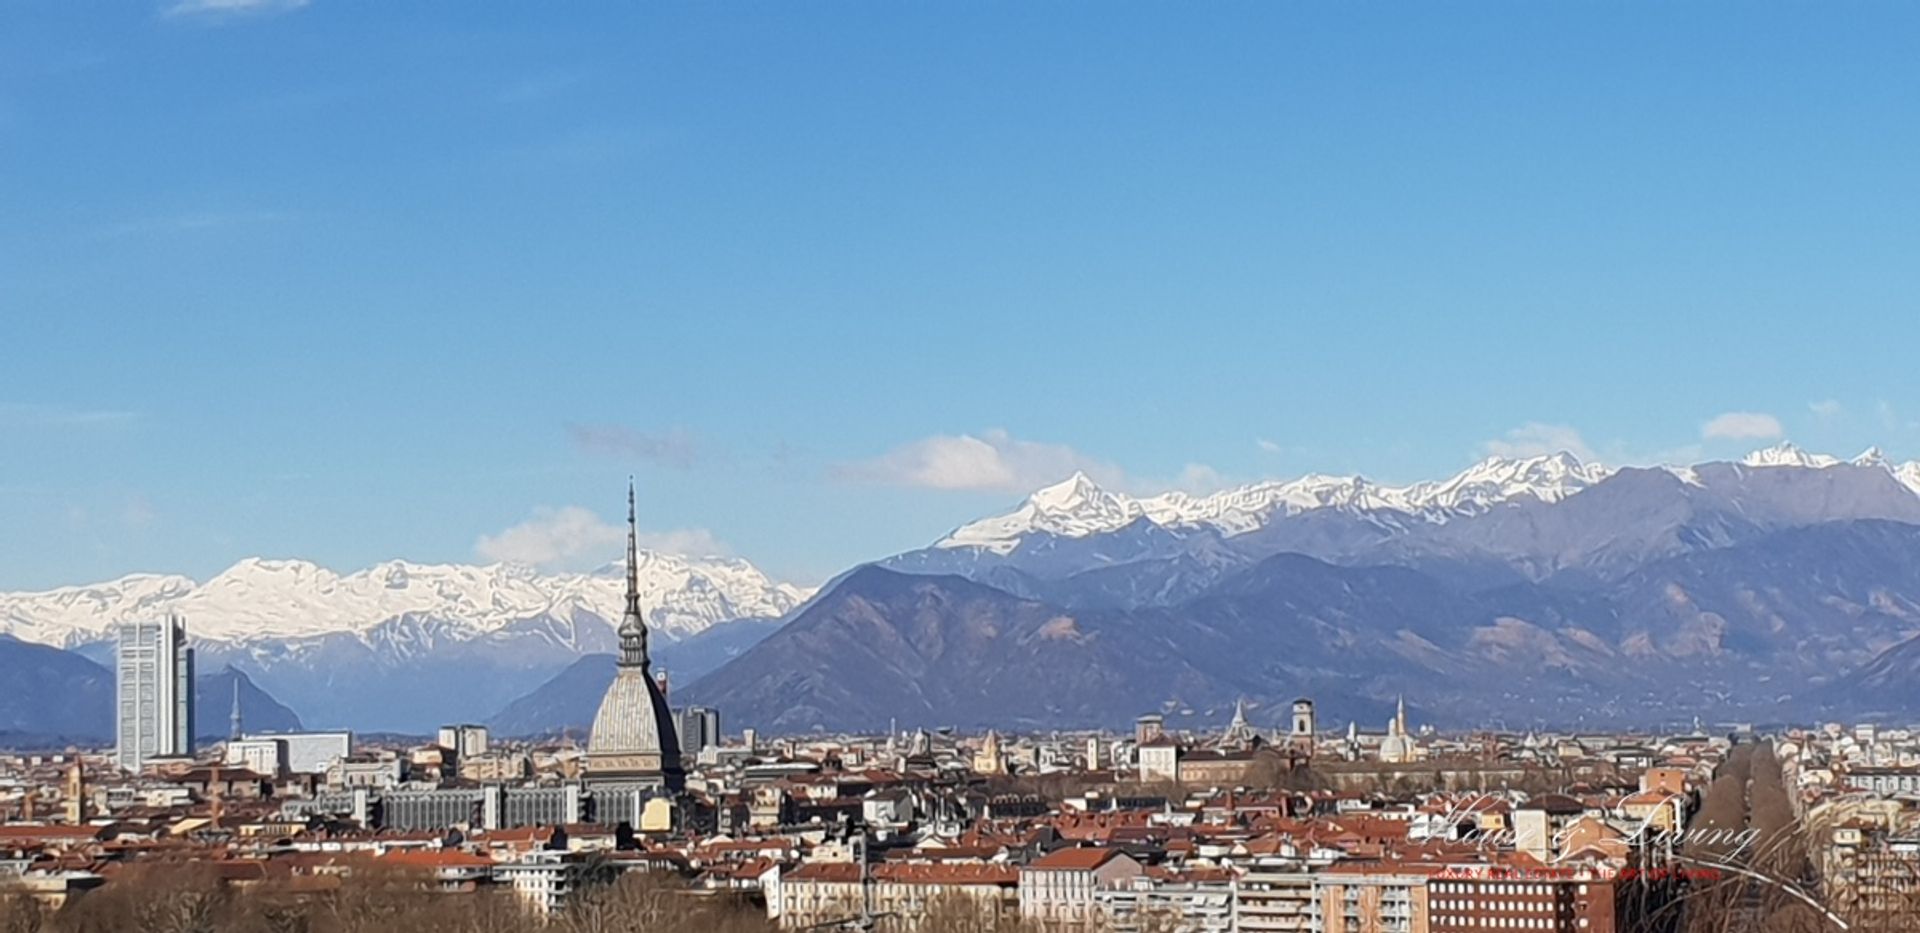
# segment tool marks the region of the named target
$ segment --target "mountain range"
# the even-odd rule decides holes
[[[97,744],[113,741],[115,686],[112,670],[78,653],[0,635],[0,681],[10,688],[0,692],[0,746],[56,747],[73,742]],[[288,731],[302,728],[298,717],[236,669],[222,668],[195,678],[195,735],[202,738],[227,736],[237,696],[244,728],[251,731]]]
[[[1328,719],[1380,720],[1403,693],[1413,709],[1442,723],[1679,723],[1699,712],[1730,719],[1791,719],[1824,712],[1911,710],[1920,697],[1907,687],[1920,662],[1920,462],[1893,463],[1873,449],[1847,461],[1782,444],[1734,461],[1640,468],[1607,468],[1566,454],[1485,460],[1449,479],[1390,487],[1355,476],[1266,481],[1209,495],[1129,496],[1078,474],[920,548],[847,571],[814,593],[773,581],[744,561],[642,555],[643,604],[658,634],[655,659],[673,675],[674,701],[719,707],[729,728],[832,729],[901,725],[1116,725],[1148,710],[1209,721],[1243,696],[1277,720],[1294,695],[1314,695]],[[251,560],[203,584],[155,575],[34,594],[0,594],[0,633],[101,658],[113,622],[172,610],[187,613],[205,668],[231,664],[316,724],[422,733],[443,722],[486,719],[507,733],[584,727],[606,682],[620,602],[621,570],[545,575],[521,568],[387,564],[343,576],[303,562]]]
[[[624,608],[624,567],[616,564],[594,573],[543,574],[518,565],[424,565],[395,561],[345,575],[305,561],[245,559],[202,584],[179,576],[133,575],[104,584],[0,595],[0,634],[110,662],[114,624],[177,612],[185,617],[203,670],[232,665],[296,708],[312,725],[425,733],[441,723],[478,719],[543,682],[582,655],[614,648],[613,625]],[[764,630],[751,624],[723,637],[699,638],[717,625],[778,618],[805,599],[806,590],[772,580],[744,559],[684,557],[642,550],[636,564],[642,605],[657,635],[664,660],[682,656],[695,666],[684,675],[696,676],[728,655],[702,645],[730,645]]]
[[[1143,499],[1104,489],[1082,474],[1038,491],[1013,509],[836,581],[773,636],[685,691],[689,701],[723,707],[737,724],[787,729],[872,727],[879,716],[926,724],[1116,725],[1144,711],[1219,710],[1244,695],[1278,719],[1294,694],[1314,694],[1329,715],[1371,721],[1402,692],[1443,722],[1681,722],[1698,712],[1729,718],[1788,718],[1821,710],[1901,708],[1897,672],[1920,668],[1920,465],[1891,463],[1874,450],[1846,462],[1781,444],[1734,462],[1607,470],[1565,455],[1486,461],[1447,481],[1385,488],[1356,477],[1315,477],[1250,486],[1202,498],[1171,494]]]

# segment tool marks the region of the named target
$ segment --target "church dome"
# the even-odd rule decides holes
[[[682,775],[681,752],[671,710],[662,689],[652,676],[647,628],[640,608],[637,581],[637,528],[634,492],[630,485],[626,609],[618,631],[621,647],[615,678],[604,695],[592,725],[588,745],[587,770],[590,781],[637,782],[680,790]]]
[[[647,671],[639,667],[623,666],[618,669],[615,679],[604,696],[593,723],[589,741],[590,758],[609,760],[615,757],[651,759],[653,768],[658,770],[663,762],[677,762],[680,754],[667,701]]]

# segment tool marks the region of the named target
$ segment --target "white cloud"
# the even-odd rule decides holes
[[[1218,470],[1208,465],[1199,463],[1187,463],[1174,482],[1175,488],[1194,495],[1205,495],[1220,491],[1231,484]]]
[[[1508,458],[1534,457],[1566,452],[1587,463],[1598,459],[1593,450],[1578,431],[1570,426],[1529,422],[1507,432],[1503,437],[1485,442],[1480,447],[1484,455]]]
[[[166,9],[165,15],[172,17],[187,16],[204,16],[215,17],[242,14],[260,14],[290,11],[307,5],[309,0],[180,0]]]
[[[1809,403],[1809,410],[1821,419],[1831,419],[1844,413],[1845,409],[1842,403],[1833,399],[1827,399]]]
[[[1024,492],[1060,480],[1077,470],[1085,472],[1101,483],[1116,486],[1125,485],[1124,473],[1118,468],[1086,456],[1068,446],[1020,440],[997,428],[974,435],[937,435],[914,441],[868,460],[840,464],[832,469],[832,475],[846,481],[947,490],[986,490]]]
[[[685,528],[657,531],[640,529],[637,538],[639,548],[677,555],[707,557],[732,556],[732,550],[726,543],[718,539],[710,530],[703,528]]]
[[[1723,413],[1707,421],[1702,427],[1701,434],[1704,439],[1732,439],[1745,440],[1778,438],[1784,435],[1784,430],[1779,420],[1770,414],[1755,412],[1736,412]]]
[[[1256,438],[1255,443],[1258,449],[1266,453],[1273,454],[1278,454],[1283,452],[1283,446],[1269,439],[1261,438]]]
[[[607,522],[591,510],[577,506],[536,508],[527,520],[492,535],[483,535],[475,542],[474,551],[484,560],[524,564],[547,569],[584,569],[620,560],[627,532],[622,524]],[[666,553],[701,556],[729,555],[729,549],[705,528],[641,531],[638,540],[641,547]]]

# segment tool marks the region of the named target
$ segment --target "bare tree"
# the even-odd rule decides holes
[[[0,884],[0,933],[39,933],[47,926],[47,910],[27,892],[12,885]]]

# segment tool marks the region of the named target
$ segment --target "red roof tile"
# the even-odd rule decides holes
[[[1037,870],[1092,870],[1101,866],[1120,853],[1117,849],[1095,847],[1059,849],[1031,862],[1028,867]]]

